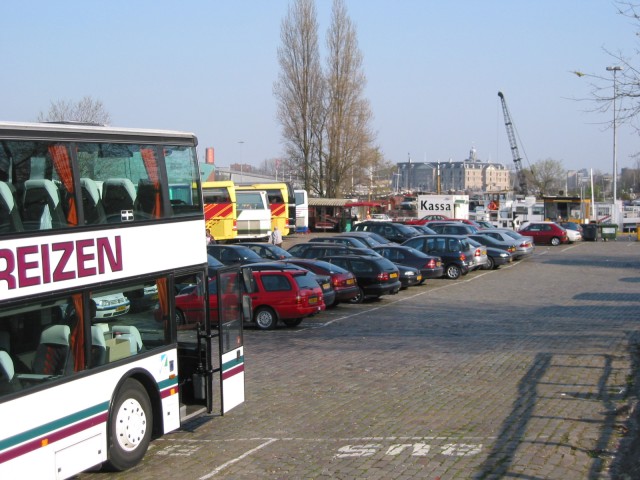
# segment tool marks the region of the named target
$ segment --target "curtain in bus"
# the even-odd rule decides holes
[[[160,191],[160,182],[158,168],[158,162],[157,162],[154,149],[150,148],[141,148],[140,150],[146,172],[150,181],[153,186],[154,198],[153,203],[154,205],[152,214],[154,218],[161,218],[161,207],[162,207]]]
[[[79,293],[72,295],[72,300],[75,313],[75,324],[71,324],[70,326],[72,330],[70,338],[71,348],[74,360],[74,371],[80,371],[84,369],[85,365],[85,357],[84,312],[83,307],[82,294]]]
[[[160,313],[162,320],[164,331],[166,341],[170,341],[170,337],[171,333],[169,318],[168,287],[168,279],[165,277],[156,279],[156,283],[158,291],[159,305]]]
[[[49,153],[53,161],[53,165],[59,177],[68,193],[68,198],[64,199],[66,203],[65,207],[67,210],[67,216],[66,220],[69,225],[77,225],[77,213],[75,201],[73,175],[70,158],[68,152],[67,147],[63,145],[50,145],[48,148]]]

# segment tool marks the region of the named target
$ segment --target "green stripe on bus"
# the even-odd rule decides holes
[[[38,437],[47,435],[48,433],[65,427],[69,425],[83,420],[108,410],[109,406],[109,402],[102,403],[88,408],[32,429],[21,433],[0,441],[0,451],[31,440]]]

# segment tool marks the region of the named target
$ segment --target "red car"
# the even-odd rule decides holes
[[[535,244],[550,244],[556,246],[565,243],[569,243],[569,239],[566,230],[559,225],[553,222],[531,222],[517,232],[523,235],[529,236],[533,238]]]
[[[288,327],[298,326],[304,318],[325,310],[322,289],[318,284],[314,274],[305,270],[275,269],[267,270],[253,271],[253,277],[255,281],[254,290],[250,295],[253,309],[253,321],[260,330],[274,329],[279,319]]]
[[[451,219],[442,215],[433,214],[429,214],[419,219],[408,220],[404,222],[407,225],[423,225],[427,224],[432,221],[451,221]]]
[[[204,323],[202,303],[203,304],[202,284],[193,284],[184,287],[175,297],[176,322],[179,327],[188,328],[198,323]],[[217,278],[214,276],[208,279],[209,299],[209,307],[212,324],[217,325],[219,320],[218,305],[218,297]],[[230,301],[224,303],[229,305],[230,310],[228,312],[230,320],[236,319],[238,313],[236,297],[237,293],[226,293],[222,292],[222,296],[227,295],[235,297],[229,299]]]

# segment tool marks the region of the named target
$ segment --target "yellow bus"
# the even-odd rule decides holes
[[[238,234],[237,225],[236,195],[234,182],[229,181],[202,182],[203,199],[206,227],[216,241],[230,241],[235,240]]]
[[[283,236],[288,235],[290,231],[295,231],[295,198],[293,189],[288,183],[280,182],[268,183],[236,184],[236,190],[262,190],[266,192],[271,212],[271,229],[278,227]]]

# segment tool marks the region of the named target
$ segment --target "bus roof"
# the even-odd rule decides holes
[[[59,141],[71,141],[81,139],[85,141],[92,139],[99,140],[107,140],[112,142],[123,141],[132,141],[152,137],[154,142],[160,143],[173,144],[197,145],[197,139],[193,133],[178,131],[154,129],[136,129],[71,122],[63,123],[46,123],[0,122],[0,136],[4,138],[30,138],[36,140],[53,139]]]

